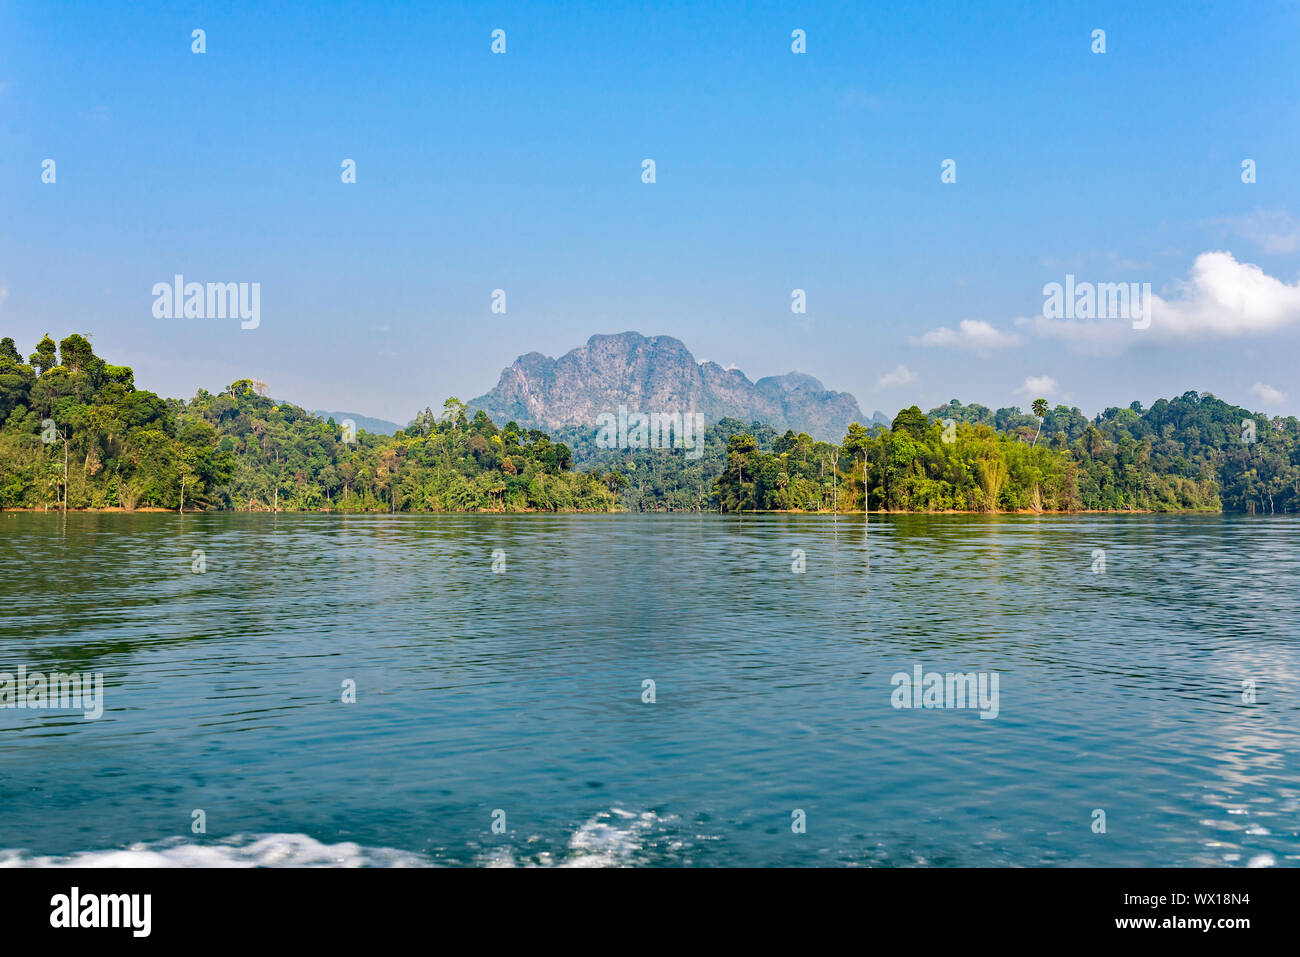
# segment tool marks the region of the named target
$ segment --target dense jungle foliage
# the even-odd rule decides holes
[[[264,384],[242,379],[217,395],[201,390],[187,402],[136,389],[131,368],[105,363],[81,334],[56,342],[47,335],[25,361],[11,338],[0,339],[0,507],[400,511],[708,510],[872,508],[897,511],[1094,510],[1221,510],[1274,513],[1300,511],[1300,421],[1255,414],[1204,393],[1190,392],[1143,409],[1138,402],[1088,418],[1077,409],[1036,401],[1031,413],[952,402],[925,413],[915,406],[902,410],[889,427],[853,425],[838,444],[727,418],[707,428],[697,449],[597,449],[594,429],[569,428],[551,435],[514,424],[497,425],[453,398],[436,414],[427,408],[393,437],[345,433],[342,425],[267,397]]]

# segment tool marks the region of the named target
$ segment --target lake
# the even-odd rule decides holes
[[[627,515],[23,514],[0,513],[0,672],[102,673],[102,717],[37,707],[0,709],[0,863],[1000,866],[1295,866],[1300,860],[1300,519],[1210,515],[964,516]],[[988,695],[961,701],[946,674],[976,676]],[[900,679],[933,673],[943,680],[930,699]]]

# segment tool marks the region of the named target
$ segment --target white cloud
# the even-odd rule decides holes
[[[1041,376],[1031,376],[1026,378],[1021,386],[1015,389],[1013,393],[1032,398],[1049,398],[1058,393],[1059,387],[1056,381],[1050,376],[1045,375]]]
[[[1256,382],[1250,389],[1251,393],[1268,407],[1276,408],[1286,402],[1286,395],[1277,389],[1261,382]]]
[[[1253,214],[1241,217],[1223,217],[1212,222],[1226,227],[1229,231],[1254,243],[1265,253],[1278,254],[1290,254],[1300,250],[1300,223],[1282,210],[1268,211],[1258,208]]]
[[[986,352],[990,350],[1017,345],[1022,341],[1019,335],[1000,331],[984,320],[961,320],[957,330],[941,327],[927,332],[919,338],[910,338],[911,344],[929,347],[945,347],[969,349],[978,352]]]
[[[900,364],[893,370],[881,376],[875,386],[875,392],[915,382],[917,377],[911,370]]]
[[[1266,274],[1257,265],[1238,262],[1230,252],[1208,252],[1200,255],[1193,266],[1190,278],[1178,286],[1179,297],[1169,302],[1153,295],[1152,332],[1171,338],[1222,337],[1273,332],[1300,322],[1300,283],[1287,284]]]
[[[1187,279],[1175,283],[1171,299],[1151,294],[1149,329],[1134,329],[1129,319],[1076,320],[1047,318],[1042,315],[1016,320],[1016,326],[1032,329],[1038,335],[1064,341],[1085,352],[1114,353],[1145,341],[1176,343],[1264,335],[1300,325],[1300,282],[1289,284],[1266,274],[1257,265],[1238,262],[1229,251],[1204,252],[1197,257]]]
[[[1131,320],[1112,320],[1108,319],[1087,321],[1059,319],[1048,319],[1040,315],[1035,317],[1019,318],[1014,321],[1015,326],[1032,332],[1039,337],[1053,339],[1063,342],[1076,352],[1091,355],[1112,356],[1139,342],[1138,338],[1144,331],[1133,330]]]

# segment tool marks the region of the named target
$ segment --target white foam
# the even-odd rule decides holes
[[[653,835],[665,821],[649,811],[638,814],[615,807],[609,811],[599,813],[582,825],[569,840],[570,855],[564,862],[564,866],[583,867],[629,866],[635,862],[637,856],[643,849],[646,836]]]
[[[263,835],[242,835],[200,844],[181,836],[117,849],[88,850],[66,855],[36,855],[24,850],[0,850],[0,867],[58,868],[63,867],[112,868],[133,867],[156,868],[181,867],[223,868],[232,867],[431,867],[434,862],[422,854],[390,848],[365,847],[349,842],[326,844],[303,834],[278,833]],[[542,851],[532,855],[509,845],[495,847],[478,856],[477,865],[490,867],[547,866],[580,867],[624,867],[639,864],[664,840],[665,827],[677,819],[672,816],[661,818],[651,811],[633,812],[616,807],[595,814],[569,837],[566,852]],[[679,841],[667,845],[670,851],[681,850]]]
[[[26,867],[43,868],[66,867],[110,868],[129,867],[163,868],[172,867],[410,867],[429,866],[431,862],[415,853],[388,848],[366,848],[351,842],[324,844],[304,834],[271,834],[267,835],[240,835],[208,844],[196,844],[179,837],[148,844],[138,843],[125,848],[84,851],[62,856],[36,856],[22,850],[0,850],[0,867]]]

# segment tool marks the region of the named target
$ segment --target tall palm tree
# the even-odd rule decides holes
[[[1048,404],[1046,398],[1037,398],[1032,404],[1032,412],[1039,420],[1038,429],[1034,439],[1031,444],[1031,448],[1035,446],[1038,438],[1041,433],[1044,418],[1048,409]]]

